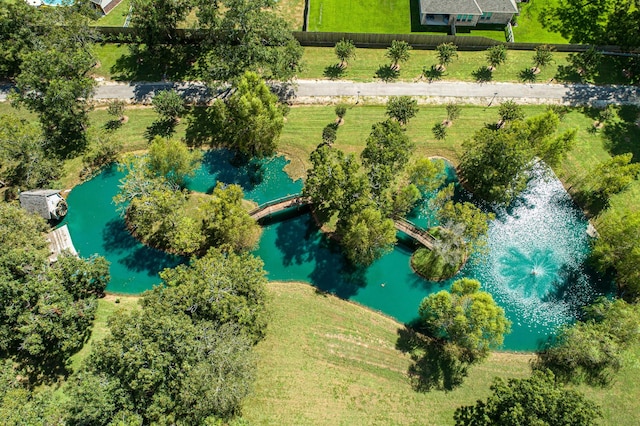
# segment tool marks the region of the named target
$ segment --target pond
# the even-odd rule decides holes
[[[540,168],[525,193],[513,208],[497,212],[497,219],[489,226],[489,253],[473,257],[454,279],[465,276],[479,279],[485,290],[491,292],[513,323],[512,333],[505,338],[505,349],[527,351],[536,349],[559,325],[572,321],[582,305],[604,292],[604,285],[583,265],[589,250],[586,219],[574,205],[559,181]],[[450,287],[452,280],[436,283],[425,280],[412,273],[409,262],[414,249],[410,241],[397,243],[396,248],[366,269],[356,269],[348,265],[337,246],[320,232],[308,213],[273,218],[267,223],[255,254],[262,258],[270,280],[308,282],[320,289],[387,314],[402,322],[410,322],[416,318],[418,305],[424,296]],[[72,190],[68,197],[69,213],[66,219],[75,247],[82,256],[100,253],[111,262],[111,281],[107,290],[118,293],[137,294],[159,283],[158,272],[186,260],[141,245],[129,235],[112,202],[123,174],[113,167]],[[302,181],[292,181],[283,170],[286,162],[283,156],[265,160],[261,165],[251,164],[240,169],[230,166],[230,154],[223,151],[208,152],[201,168],[188,185],[193,191],[210,192],[217,181],[240,184],[245,190],[245,197],[259,204],[301,191]],[[435,223],[425,203],[412,213],[411,220],[423,226]],[[456,179],[450,167],[449,178]],[[462,199],[467,195],[458,191]]]

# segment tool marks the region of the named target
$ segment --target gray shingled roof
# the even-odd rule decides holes
[[[517,13],[518,11],[517,5],[516,5],[514,0],[476,0],[477,3],[482,12],[507,13]]]
[[[518,9],[514,0],[421,0],[420,3],[422,13],[437,14],[461,14],[480,15],[484,12],[503,13],[517,13]]]
[[[437,14],[460,14],[481,15],[482,12],[475,0],[421,0],[421,9],[422,13]],[[510,0],[501,0],[505,2]]]

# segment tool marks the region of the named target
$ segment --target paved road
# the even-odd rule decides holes
[[[640,105],[640,87],[632,86],[597,86],[580,84],[572,85],[557,84],[475,83],[442,81],[436,82],[390,82],[357,83],[346,81],[308,80],[299,80],[290,85],[280,85],[276,88],[280,95],[295,103],[320,103],[333,100],[337,97],[347,97],[356,102],[383,102],[385,97],[402,95],[419,96],[422,103],[431,103],[446,102],[454,100],[463,103],[489,104],[506,99],[513,99],[519,103],[535,104],[552,102],[573,105],[601,105],[611,103]],[[220,92],[212,92],[202,83],[157,83],[102,83],[97,87],[94,99],[98,100],[121,99],[143,102],[149,101],[155,92],[173,87],[190,100],[204,102]],[[10,87],[3,85],[0,89],[0,100],[5,100]]]

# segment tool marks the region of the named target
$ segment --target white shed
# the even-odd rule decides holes
[[[66,201],[60,194],[60,190],[43,190],[34,190],[21,192],[19,197],[21,206],[30,213],[35,213],[48,220],[58,220],[66,216],[68,208]]]

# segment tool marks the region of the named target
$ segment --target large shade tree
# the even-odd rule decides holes
[[[275,154],[278,140],[284,125],[284,117],[285,109],[279,105],[277,96],[273,94],[257,73],[247,72],[232,86],[232,93],[225,101],[219,100],[213,106],[217,122],[220,127],[220,135],[215,136],[219,143],[230,148],[242,157],[263,157]]]
[[[496,378],[491,386],[492,394],[484,401],[479,400],[475,405],[458,407],[455,412],[454,417],[456,426],[487,426],[491,425],[512,426],[528,425],[547,426],[563,425],[570,426],[586,426],[598,424],[598,419],[602,417],[601,409],[595,404],[578,391],[563,388],[555,381],[552,372],[534,372],[533,377],[522,379],[510,379],[506,382],[502,379]]]
[[[203,77],[208,81],[230,81],[248,71],[259,73],[262,78],[284,81],[290,80],[300,69],[303,50],[292,34],[287,23],[276,11],[277,2],[273,0],[222,0],[218,1],[202,0],[194,0],[197,6],[196,13],[198,20],[198,26],[206,31],[207,36],[200,46],[203,50],[200,60],[199,68],[203,71]]]
[[[49,30],[45,36],[39,38],[32,48],[22,52],[20,71],[15,80],[16,84],[12,100],[15,105],[22,106],[37,114],[46,139],[48,152],[62,156],[74,155],[85,149],[87,140],[85,131],[88,125],[89,100],[92,96],[96,82],[90,75],[97,62],[93,55],[92,44],[95,37],[94,32],[89,26],[88,16],[75,12],[75,8],[58,8],[52,20],[47,23]]]
[[[464,278],[454,282],[450,291],[444,290],[424,298],[419,307],[419,314],[422,322],[431,336],[456,345],[461,351],[460,359],[470,363],[487,357],[491,348],[502,346],[504,335],[510,332],[510,321],[505,317],[504,310],[498,306],[489,293],[480,290],[480,283],[476,280]]]

